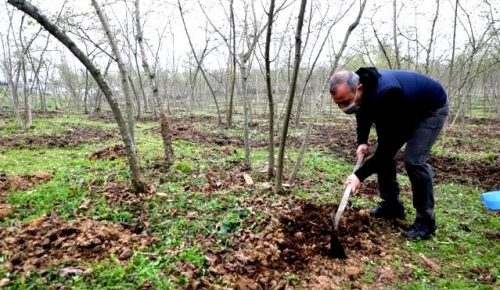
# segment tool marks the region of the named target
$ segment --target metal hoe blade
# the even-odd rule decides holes
[[[344,259],[348,258],[341,243],[338,236],[339,232],[338,229],[340,220],[347,205],[348,200],[350,195],[352,191],[352,185],[349,184],[346,188],[343,194],[341,202],[338,207],[337,211],[333,220],[333,230],[331,235],[330,248],[330,255],[335,258]],[[363,161],[363,157],[359,157],[353,171],[353,173],[360,167]]]

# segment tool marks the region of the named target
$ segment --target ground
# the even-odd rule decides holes
[[[427,241],[407,241],[403,235],[414,217],[411,201],[411,189],[404,172],[401,153],[397,156],[402,197],[409,212],[407,220],[390,222],[372,219],[366,210],[379,201],[375,179],[367,180],[358,194],[352,196],[337,233],[348,257],[345,261],[330,257],[331,215],[335,213],[343,188],[342,181],[351,172],[354,161],[355,139],[353,120],[325,117],[314,124],[304,162],[294,183],[284,195],[274,195],[266,178],[267,130],[265,117],[252,119],[251,136],[253,171],[243,171],[243,145],[241,124],[229,129],[217,126],[215,118],[208,116],[175,117],[171,120],[176,161],[169,170],[163,166],[159,124],[150,116],[137,121],[137,143],[144,178],[149,185],[146,193],[130,193],[124,148],[110,115],[89,116],[54,114],[35,114],[33,129],[25,133],[19,132],[13,120],[7,116],[0,119],[0,286],[12,289],[41,288],[66,289],[179,289],[423,289],[434,288],[457,289],[496,289],[499,283],[500,223],[499,212],[489,211],[481,204],[480,193],[500,188],[499,121],[492,119],[471,120],[445,130],[433,150],[429,161],[435,173],[438,230],[436,236]],[[287,143],[287,173],[291,171],[306,127],[292,128]]]

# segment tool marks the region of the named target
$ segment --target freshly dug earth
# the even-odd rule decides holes
[[[48,181],[52,179],[53,177],[52,173],[48,172],[41,171],[31,175],[18,176],[16,175],[8,175],[4,173],[0,173],[0,195],[7,193],[5,192],[20,190],[22,191],[27,190],[37,184],[43,183]]]
[[[128,205],[135,205],[143,203],[144,199],[154,193],[157,190],[151,185],[147,186],[147,191],[142,193],[132,193],[129,189],[129,185],[125,182],[119,182],[109,181],[104,187],[97,184],[91,185],[92,191],[99,195],[104,196],[109,206]]]
[[[89,155],[88,158],[92,160],[114,160],[117,158],[126,156],[125,146],[122,144],[117,144],[101,149]]]
[[[52,135],[45,134],[43,135],[31,135],[21,134],[0,138],[0,146],[11,148],[27,148],[32,149],[40,147],[57,148],[75,147],[83,144],[92,143],[103,142],[110,139],[115,138],[118,136],[115,131],[104,130],[100,128],[86,127],[76,127],[60,134]]]
[[[494,161],[467,161],[457,160],[449,157],[437,156],[430,156],[429,163],[433,168],[435,182],[448,182],[452,181],[464,184],[473,184],[486,190],[494,190],[500,188],[500,161],[498,158]]]
[[[209,284],[217,277],[239,289],[283,289],[288,286],[311,289],[330,289],[348,285],[351,289],[361,287],[359,279],[362,274],[364,261],[375,259],[382,260],[389,259],[392,251],[391,243],[407,226],[397,221],[392,223],[392,227],[372,219],[366,210],[349,210],[345,212],[340,229],[340,238],[348,256],[348,260],[337,260],[329,256],[329,244],[331,236],[331,214],[335,212],[336,204],[317,205],[306,201],[297,200],[295,204],[281,214],[279,219],[273,219],[260,233],[254,234],[247,232],[240,233],[235,242],[237,248],[219,251],[213,250],[206,256],[210,264],[209,271],[211,275],[200,281]],[[376,269],[376,273],[386,273],[391,270],[391,279],[377,279],[378,283],[389,285],[397,275],[390,269]]]
[[[78,264],[82,261],[97,261],[108,257],[111,253],[121,260],[127,259],[132,255],[135,248],[142,249],[154,242],[154,238],[140,233],[135,233],[119,224],[106,224],[95,220],[85,219],[69,222],[53,215],[38,218],[30,222],[6,228],[0,228],[0,254],[6,257],[6,262],[1,266],[9,272],[29,272],[43,270],[50,266],[62,264]]]
[[[447,182],[453,181],[462,184],[473,184],[486,190],[492,190],[500,188],[500,158],[496,158],[493,160],[469,161],[459,160],[449,157],[431,155],[428,162],[433,167],[434,175],[434,179],[436,183]],[[318,129],[312,134],[309,144],[319,146],[324,146],[330,149],[334,155],[347,161],[353,163],[355,162],[355,136],[353,128],[349,129],[348,126],[342,127],[337,125],[335,126],[325,126]],[[405,172],[403,161],[404,152],[399,152],[396,158],[399,172]],[[464,143],[462,149],[466,151],[469,145]],[[489,128],[493,131],[496,129]]]
[[[221,146],[227,145],[242,146],[244,141],[239,137],[235,138],[231,138],[224,134],[211,132],[212,131],[201,131],[194,128],[192,122],[178,121],[180,122],[172,123],[170,127],[172,134],[173,139],[176,140],[182,139],[183,140],[187,140],[191,142],[203,144],[213,144]],[[160,134],[160,128],[155,129],[155,133]]]
[[[114,117],[111,113],[111,112],[108,114],[102,113],[89,115],[88,118],[90,120],[97,121],[101,121],[111,123],[117,122],[116,121]],[[148,116],[135,117],[135,121],[138,122],[152,122],[157,121],[160,119],[157,117],[155,117],[151,115],[146,115]]]

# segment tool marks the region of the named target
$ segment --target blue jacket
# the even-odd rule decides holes
[[[441,85],[436,81],[420,73],[400,70],[378,70],[374,68],[361,68],[356,72],[359,76],[364,88],[360,108],[356,113],[357,125],[358,145],[367,143],[371,126],[375,123],[378,140],[378,146],[375,160],[366,163],[356,173],[359,179],[363,180],[376,171],[377,159],[393,158],[399,149],[408,139],[410,135],[416,127],[417,122],[443,106],[447,103],[447,94]]]

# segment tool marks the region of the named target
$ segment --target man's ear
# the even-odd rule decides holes
[[[364,90],[364,86],[361,82],[360,84],[358,84],[357,88],[360,92],[361,96],[362,95]]]

